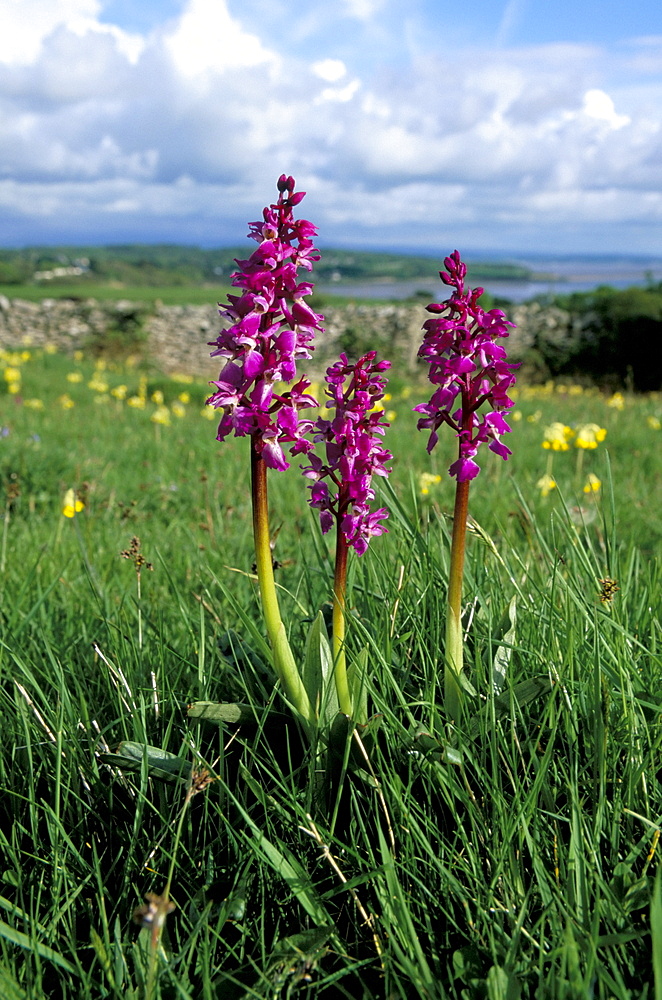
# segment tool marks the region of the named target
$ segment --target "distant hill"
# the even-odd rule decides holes
[[[252,252],[252,243],[248,241],[241,247],[204,249],[193,246],[162,244],[136,244],[101,246],[28,247],[16,250],[0,250],[0,285],[80,285],[83,293],[86,285],[113,284],[122,286],[175,287],[229,284],[230,275],[236,270],[235,258],[244,259]],[[315,281],[323,284],[406,280],[428,278],[433,281],[444,263],[440,258],[401,254],[325,249],[314,271]],[[469,261],[471,280],[525,280],[531,277],[531,270],[519,263]]]

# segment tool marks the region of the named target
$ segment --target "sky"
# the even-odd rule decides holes
[[[275,200],[277,176],[290,173],[307,195],[297,212],[319,227],[319,246],[448,254],[453,249],[490,254],[636,254],[662,257],[662,6],[658,0],[500,0],[75,0],[0,0],[0,246],[79,243],[162,242],[215,246],[239,245],[264,205]]]

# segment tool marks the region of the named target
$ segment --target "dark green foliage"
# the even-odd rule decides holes
[[[555,357],[553,348],[546,351],[545,360],[551,375],[577,375],[588,374],[598,383],[615,388],[627,386],[641,392],[656,390],[662,385],[662,283],[644,288],[633,287],[623,290],[617,290],[607,286],[600,287],[594,292],[555,298],[555,302],[568,311],[577,332],[566,345],[569,349]]]

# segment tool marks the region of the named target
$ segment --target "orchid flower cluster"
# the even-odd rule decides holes
[[[350,364],[345,354],[326,371],[328,406],[336,409],[333,419],[318,418],[313,427],[314,443],[325,442],[325,461],[313,452],[310,456],[310,466],[303,468],[303,475],[312,480],[310,505],[319,510],[322,532],[327,533],[336,520],[346,543],[354,548],[358,555],[364,555],[372,536],[382,534],[386,529],[379,523],[389,516],[385,508],[370,511],[370,502],[376,496],[371,484],[373,474],[387,476],[389,471],[385,465],[393,456],[383,446],[381,440],[388,426],[382,410],[376,406],[384,395],[386,380],[381,374],[390,368],[389,360],[376,361],[376,351],[371,351],[354,364]],[[325,480],[329,480],[336,489],[333,493]]]
[[[430,364],[430,382],[438,387],[429,402],[415,407],[416,411],[425,414],[418,421],[418,429],[431,429],[427,449],[430,453],[438,441],[437,429],[445,422],[453,429],[459,439],[459,457],[448,470],[460,482],[472,480],[481,471],[474,459],[480,445],[489,440],[489,449],[506,460],[512,452],[500,441],[500,435],[511,430],[502,413],[515,404],[506,394],[516,381],[514,370],[519,366],[507,363],[505,347],[495,342],[497,337],[509,337],[509,327],[514,326],[500,309],[483,310],[477,301],[483,293],[483,288],[465,290],[466,265],[462,262],[457,250],[443,261],[447,272],[440,272],[441,282],[454,288],[450,299],[440,304],[430,304],[426,309],[437,317],[424,322],[425,335],[418,355]],[[479,418],[477,412],[486,402],[491,409]],[[461,403],[460,408],[454,409],[458,395]]]
[[[294,193],[295,179],[282,174],[277,183],[279,195],[278,202],[264,209],[263,220],[250,224],[250,236],[260,244],[248,260],[236,260],[240,270],[232,275],[233,286],[243,289],[242,295],[228,295],[229,303],[220,313],[233,324],[219,334],[211,356],[226,358],[226,363],[214,384],[217,390],[207,399],[207,404],[223,410],[216,438],[221,442],[232,432],[237,436],[251,435],[256,449],[269,468],[284,469],[288,467],[282,444],[291,444],[291,454],[306,453],[312,446],[305,436],[312,426],[311,421],[300,419],[299,410],[318,405],[308,392],[311,382],[303,377],[285,392],[275,392],[276,383],[290,382],[296,377],[296,361],[310,358],[315,334],[321,331],[322,317],[316,314],[304,300],[313,290],[312,282],[298,282],[298,267],[310,271],[319,254],[312,241],[317,229],[309,221],[293,219],[293,210],[306,193]]]
[[[385,533],[386,509],[370,510],[375,496],[372,475],[387,476],[391,455],[381,441],[388,426],[381,407],[389,364],[371,351],[352,364],[344,353],[326,372],[328,408],[335,411],[331,417],[302,418],[299,411],[316,405],[306,376],[297,378],[296,363],[311,356],[315,334],[323,331],[323,319],[305,301],[314,285],[297,279],[299,266],[309,271],[320,255],[312,243],[317,229],[308,221],[294,219],[293,210],[305,195],[295,191],[294,179],[284,174],[278,180],[278,201],[264,209],[262,221],[250,224],[249,236],[259,244],[248,260],[238,260],[232,283],[242,294],[230,295],[220,314],[231,322],[210,346],[225,361],[208,404],[222,411],[216,439],[222,441],[230,434],[250,437],[253,522],[257,573],[266,628],[283,691],[312,739],[322,716],[337,707],[354,721],[365,710],[365,688],[354,666],[347,667],[345,646],[347,565],[349,547],[359,556],[366,553],[371,537]],[[454,289],[448,302],[427,306],[434,317],[424,324],[424,340],[418,355],[430,363],[430,380],[436,388],[430,401],[414,408],[422,414],[417,427],[430,429],[428,451],[434,449],[440,424],[447,423],[459,439],[459,457],[448,470],[457,482],[449,581],[446,647],[446,708],[453,721],[460,721],[462,654],[461,595],[469,484],[480,470],[474,459],[482,442],[504,459],[511,454],[499,437],[510,429],[502,413],[514,404],[506,393],[515,381],[514,368],[496,337],[507,337],[510,324],[501,310],[484,311],[477,302],[483,289],[465,290],[466,268],[456,250],[446,261],[442,281]],[[324,654],[319,623],[315,642],[309,644],[304,672],[298,670],[279,611],[268,525],[267,469],[287,469],[284,445],[295,455],[309,456],[301,471],[311,482],[310,505],[319,511],[323,534],[336,524],[332,656]],[[320,663],[311,670],[309,649],[317,645]],[[477,412],[486,402],[491,408],[479,418]],[[314,446],[324,444],[324,455],[317,454]],[[328,680],[333,684],[334,697],[329,697]]]
[[[450,299],[440,304],[430,304],[426,309],[436,317],[423,323],[424,339],[418,354],[430,364],[429,380],[437,387],[429,402],[415,407],[416,411],[425,414],[418,421],[418,429],[430,429],[427,451],[431,452],[438,440],[437,430],[444,422],[454,430],[458,439],[458,459],[449,467],[449,474],[457,479],[453,520],[448,587],[445,650],[445,703],[448,714],[456,723],[460,721],[463,701],[463,660],[462,589],[470,483],[481,470],[474,460],[480,445],[488,441],[490,449],[505,460],[512,452],[500,441],[500,435],[511,430],[503,415],[515,402],[506,394],[516,381],[515,370],[518,366],[507,362],[505,348],[496,342],[496,337],[508,337],[511,324],[500,309],[484,311],[477,301],[483,293],[483,288],[465,290],[466,265],[462,261],[457,250],[444,260],[446,273],[440,272],[441,281],[454,289]],[[476,413],[486,402],[491,409],[480,417]],[[455,409],[459,395],[461,405]]]

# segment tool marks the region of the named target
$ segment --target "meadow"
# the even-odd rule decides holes
[[[393,472],[380,491],[390,530],[350,565],[349,648],[366,666],[370,720],[356,741],[341,724],[316,754],[304,744],[274,683],[255,590],[247,440],[215,441],[215,414],[203,405],[209,388],[186,377],[167,378],[150,366],[34,351],[28,346],[1,354],[0,451],[4,513],[0,552],[0,996],[5,1000],[51,998],[241,998],[316,997],[662,1000],[662,901],[658,843],[662,818],[662,718],[661,551],[662,395],[609,394],[569,383],[518,387],[507,464],[491,454],[473,485],[464,596],[467,674],[472,688],[464,730],[449,738],[442,707],[443,637],[453,486],[446,473],[455,451],[451,434],[429,457],[412,409],[430,390],[392,375],[387,409]],[[292,647],[302,660],[317,612],[328,609],[333,569],[330,541],[320,531],[296,463],[269,479],[277,579]],[[151,927],[139,925],[168,885],[173,903],[154,962]],[[192,716],[187,706],[201,701],[245,706],[208,719]]]

